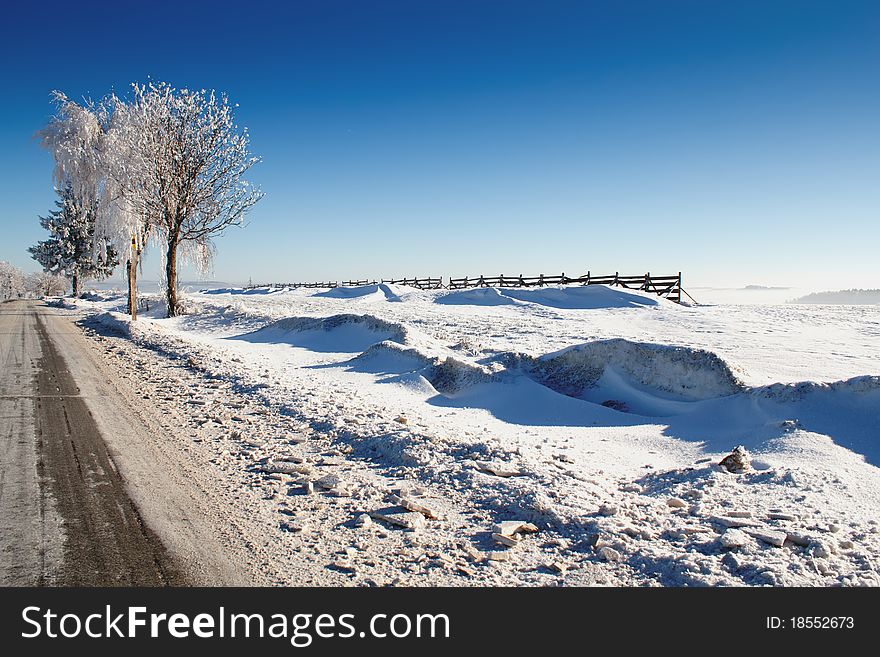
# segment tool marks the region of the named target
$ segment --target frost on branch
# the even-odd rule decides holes
[[[104,172],[102,159],[106,141],[105,127],[101,124],[106,112],[90,103],[81,105],[67,98],[63,93],[57,91],[52,94],[56,105],[56,114],[45,127],[37,133],[40,143],[52,154],[55,164],[52,175],[58,189],[70,188],[73,195],[86,206],[97,205],[103,186]]]
[[[250,185],[242,176],[259,160],[248,153],[248,131],[238,129],[234,121],[233,110],[226,96],[203,90],[176,89],[167,83],[151,83],[147,85],[133,85],[130,103],[114,98],[110,133],[112,140],[110,171],[111,184],[130,212],[139,213],[155,237],[164,247],[165,280],[169,316],[177,313],[177,260],[181,247],[205,266],[212,251],[211,238],[231,226],[241,224],[247,211],[262,197],[262,193]]]

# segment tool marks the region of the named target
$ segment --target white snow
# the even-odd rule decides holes
[[[267,408],[279,408],[332,440],[351,462],[363,463],[372,475],[418,483],[445,513],[418,530],[441,545],[466,536],[482,550],[498,550],[489,538],[496,522],[533,522],[542,532],[518,542],[505,559],[491,557],[456,574],[475,582],[491,573],[493,583],[577,583],[600,572],[607,582],[646,585],[791,585],[880,584],[877,512],[880,505],[880,307],[771,305],[679,306],[650,294],[601,286],[529,289],[415,290],[385,284],[325,290],[304,289],[218,290],[188,295],[191,315],[160,320],[161,307],[139,320],[131,338],[162,353],[203,362],[211,376],[230,381]],[[79,309],[119,328],[128,326],[125,316],[110,312],[120,301],[79,302]],[[715,465],[738,444],[750,450],[752,469],[731,475]],[[387,511],[378,503],[352,511],[351,522],[366,511],[380,524]],[[716,518],[742,518],[748,512],[750,532],[729,529]],[[272,450],[271,414],[259,430]],[[780,533],[795,537],[778,547]]]
[[[622,308],[640,306],[656,306],[661,302],[657,298],[605,286],[596,285],[592,286],[525,288],[479,288],[447,292],[436,297],[436,303],[451,305],[516,305],[520,303],[528,303],[562,309],[583,309]]]

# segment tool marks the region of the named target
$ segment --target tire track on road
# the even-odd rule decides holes
[[[144,523],[129,497],[92,416],[60,353],[56,349],[42,315],[36,314],[36,326],[41,352],[36,382],[35,421],[48,486],[56,502],[66,530],[62,562],[58,577],[58,584],[78,586],[153,586],[186,584],[185,579],[157,537]]]

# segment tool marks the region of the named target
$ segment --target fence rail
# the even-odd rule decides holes
[[[678,303],[682,303],[682,293],[693,300],[681,286],[682,276],[681,271],[674,275],[652,275],[648,273],[636,275],[621,275],[618,271],[611,275],[592,275],[589,271],[584,275],[572,277],[563,273],[559,275],[518,276],[488,276],[448,278],[446,284],[438,277],[369,280],[329,281],[325,282],[249,285],[249,289],[260,287],[315,288],[333,288],[351,286],[374,285],[380,283],[402,285],[420,289],[448,289],[452,290],[485,287],[539,287],[555,285],[601,285],[614,286],[649,292]]]
[[[522,275],[514,276],[487,276],[455,278],[450,278],[446,288],[451,289],[461,289],[481,287],[540,287],[550,285],[609,285],[651,292],[678,303],[681,303],[681,272],[675,275],[652,276],[649,272],[642,275],[629,276],[620,274],[595,276],[588,272],[584,275],[575,277],[567,276],[564,272],[560,275],[543,275],[528,277]]]
[[[383,279],[381,283],[396,284],[422,289],[441,289],[445,288],[442,281],[442,278],[415,278],[409,279],[405,278],[401,279]]]

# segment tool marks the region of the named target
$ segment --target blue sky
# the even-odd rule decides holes
[[[243,229],[232,229],[219,239],[214,279],[266,281],[492,273],[685,272],[686,284],[732,286],[758,284],[809,287],[880,287],[877,247],[880,234],[880,2],[710,2],[479,2],[294,0],[290,2],[52,3],[7,8],[0,40],[4,100],[0,107],[0,257],[33,271],[25,248],[43,237],[36,217],[53,207],[50,158],[31,137],[50,116],[49,91],[58,88],[74,98],[101,96],[152,76],[182,86],[216,88],[240,104],[237,120],[251,131],[253,152],[264,159],[249,177],[267,192]],[[144,278],[158,278],[158,258],[148,258]]]

